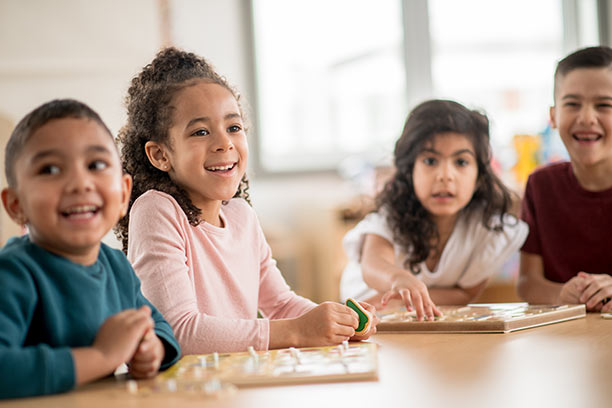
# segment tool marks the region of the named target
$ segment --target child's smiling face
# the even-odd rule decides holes
[[[426,145],[422,152],[417,156],[413,170],[413,182],[415,193],[421,204],[434,218],[454,216],[469,203],[474,193],[478,177],[478,163],[472,142],[465,135],[453,132],[436,134],[431,143]]]
[[[52,252],[66,257],[74,262],[87,265],[96,262],[101,240],[125,213],[131,189],[131,177],[123,175],[117,151],[111,136],[96,121],[84,118],[63,118],[51,120],[33,132],[15,163],[16,186],[3,190],[4,205],[15,220],[27,226],[32,241]]]
[[[558,79],[555,95],[555,105],[550,110],[550,117],[552,125],[557,129],[574,165],[589,167],[601,164],[612,167],[612,68],[578,68]]]
[[[235,194],[247,168],[248,152],[247,140],[242,117],[236,98],[224,87],[215,83],[199,82],[178,92],[173,101],[174,110],[172,124],[169,130],[171,149],[164,149],[168,160],[168,168],[172,180],[186,190],[193,204],[202,210],[202,217],[209,222],[217,222],[213,218],[222,200],[230,200]]]

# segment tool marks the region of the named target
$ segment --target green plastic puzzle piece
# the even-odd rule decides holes
[[[360,333],[366,329],[368,325],[369,319],[368,315],[366,314],[364,310],[357,302],[350,298],[348,298],[345,303],[345,304],[357,313],[359,317],[359,324],[355,332]]]

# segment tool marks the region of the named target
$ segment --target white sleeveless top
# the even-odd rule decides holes
[[[415,276],[429,287],[449,288],[457,286],[464,288],[473,287],[498,272],[506,260],[521,247],[528,234],[528,225],[511,215],[505,215],[503,220],[504,226],[502,231],[489,230],[483,224],[478,213],[470,217],[459,218],[434,270],[430,271],[423,261],[420,265],[421,272]],[[351,297],[357,300],[363,300],[378,294],[376,290],[367,286],[363,279],[360,264],[363,245],[366,235],[375,234],[393,243],[396,265],[403,265],[407,255],[393,240],[393,234],[381,212],[369,214],[344,237],[343,245],[349,261],[343,273],[340,288],[341,300]]]

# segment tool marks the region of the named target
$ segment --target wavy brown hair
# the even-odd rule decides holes
[[[493,171],[490,164],[491,156],[489,133],[489,121],[484,114],[471,110],[456,102],[447,100],[430,100],[418,105],[408,116],[401,136],[396,143],[394,154],[395,173],[376,199],[377,209],[382,210],[391,229],[396,243],[409,255],[404,266],[416,274],[420,272],[419,264],[427,259],[439,242],[439,232],[431,216],[418,199],[414,190],[413,170],[417,156],[430,144],[436,135],[447,132],[456,132],[467,136],[474,146],[478,171],[477,187],[469,203],[461,210],[461,214],[468,216],[479,212],[483,224],[489,229],[501,231],[503,227],[503,216],[511,209],[513,196]],[[499,216],[499,223],[495,220]]]
[[[126,216],[121,219],[115,228],[115,235],[122,241],[123,249],[127,254],[129,218],[129,212],[135,200],[147,191],[152,189],[164,192],[174,197],[186,215],[191,225],[195,226],[200,223],[201,210],[192,203],[186,191],[174,182],[167,173],[158,169],[151,164],[145,152],[145,144],[150,140],[172,149],[169,131],[172,121],[173,108],[172,101],[177,92],[200,81],[215,83],[224,87],[236,98],[242,117],[246,121],[240,102],[239,94],[214,69],[205,59],[192,53],[169,47],[160,51],[150,64],[146,65],[138,75],[132,79],[125,102],[127,107],[127,124],[120,130],[117,140],[121,147],[121,158],[124,171],[133,176],[133,188]],[[243,197],[250,205],[249,192],[249,181],[244,175],[234,197]]]

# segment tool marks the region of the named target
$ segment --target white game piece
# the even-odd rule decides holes
[[[213,355],[213,365],[214,369],[219,369],[219,356],[218,352],[214,352]]]
[[[197,366],[193,368],[193,374],[194,378],[199,379],[203,377],[203,375],[202,368]]]
[[[301,364],[302,363],[300,350],[293,347],[290,347],[289,350],[292,356],[295,360],[297,364]]]
[[[345,339],[342,343],[342,348],[343,346],[344,351],[348,351],[349,349],[349,342],[346,340]]]
[[[207,365],[207,357],[205,356],[199,356],[199,363],[201,367],[206,367]]]
[[[134,380],[128,380],[126,383],[126,387],[128,392],[131,394],[137,394],[138,392],[138,383]]]
[[[254,362],[258,362],[258,355],[253,346],[249,346],[248,349],[248,351],[250,355]]]
[[[612,312],[607,312],[609,313],[601,313],[601,318],[608,319],[612,319]]]
[[[174,379],[170,379],[166,381],[166,386],[168,391],[171,392],[177,392],[177,384],[175,380]]]
[[[205,393],[209,395],[215,394],[222,389],[222,385],[220,381],[218,379],[214,378],[204,383],[203,388]]]

